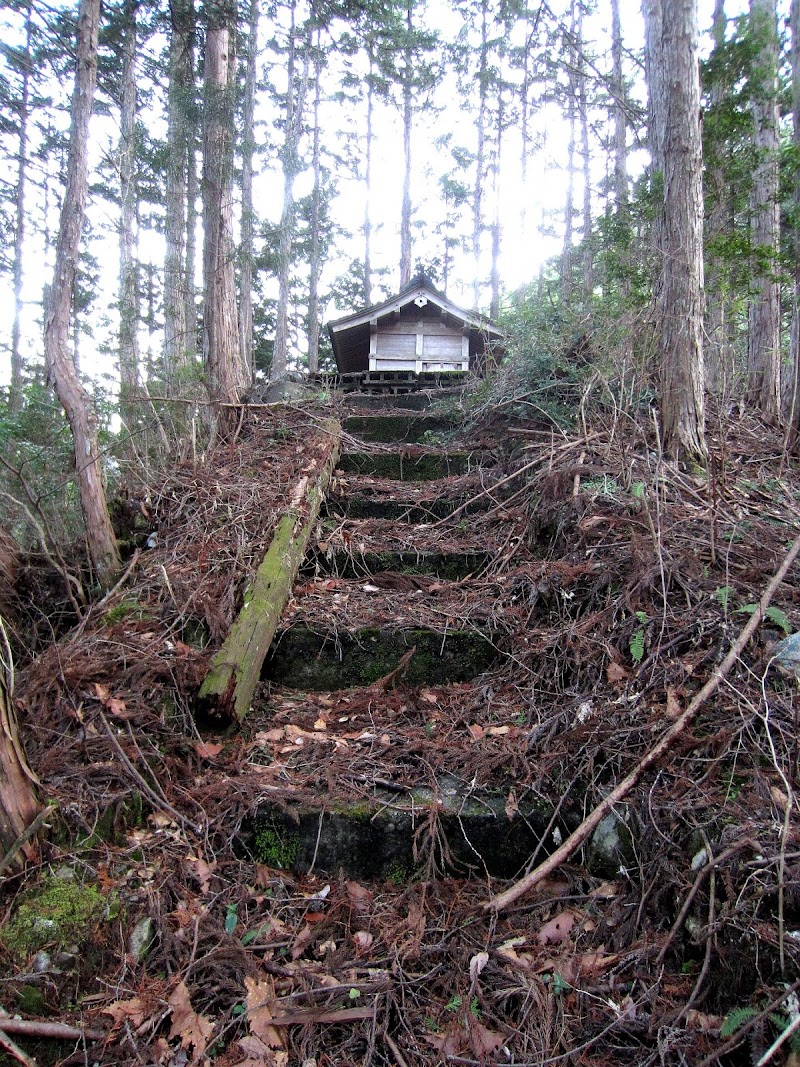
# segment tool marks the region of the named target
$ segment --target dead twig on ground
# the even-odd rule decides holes
[[[553,854],[528,875],[484,904],[485,909],[502,910],[508,907],[556,870],[586,841],[599,824],[630,791],[647,771],[669,752],[675,740],[686,730],[709,697],[714,693],[736,662],[761,621],[775,593],[800,552],[800,534],[793,542],[781,565],[764,592],[756,609],[721,665],[672,725],[631,771],[593,810]]]

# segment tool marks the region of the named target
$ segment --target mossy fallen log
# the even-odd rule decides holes
[[[304,472],[293,494],[288,510],[276,526],[272,541],[245,596],[244,604],[223,645],[213,657],[209,669],[198,694],[199,707],[205,713],[242,722],[247,713],[260,677],[263,663],[271,644],[319,513],[331,475],[338,462],[341,444],[341,427],[335,419],[323,423],[324,441],[318,456]]]

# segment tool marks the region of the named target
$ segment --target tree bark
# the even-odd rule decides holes
[[[136,18],[137,0],[125,0],[124,13],[120,119],[119,165],[120,178],[119,287],[120,320],[119,325],[120,413],[129,432],[133,432],[137,419],[136,407],[131,402],[138,392],[139,366],[138,328],[139,314],[138,291],[138,271],[134,253],[136,209],[136,186],[134,170],[137,102],[136,73],[137,22]]]
[[[405,54],[403,89],[403,153],[404,165],[401,216],[400,285],[401,289],[408,285],[411,279],[412,265],[411,209],[412,128],[413,120],[413,91],[414,63],[411,39],[413,28],[413,14],[414,0],[407,0],[406,17],[406,28],[408,39]]]
[[[476,150],[476,170],[473,192],[472,217],[473,298],[473,309],[477,311],[480,306],[481,282],[481,241],[484,227],[483,218],[483,201],[482,196],[485,167],[486,111],[487,105],[489,73],[488,68],[488,0],[481,0],[481,39],[479,57],[478,80],[479,102],[476,126],[477,143]]]
[[[587,95],[587,73],[583,47],[583,6],[580,5],[576,31],[578,59],[578,108],[581,130],[581,150],[583,165],[582,253],[584,298],[587,311],[590,307],[594,286],[594,274],[592,240],[592,194],[588,104]]]
[[[704,423],[704,379],[702,334],[703,244],[702,160],[697,12],[696,0],[643,0],[646,36],[646,67],[649,87],[651,150],[656,187],[660,186],[660,214],[656,229],[660,268],[654,299],[654,319],[660,357],[660,396],[663,445],[669,454],[704,464],[707,456]]]
[[[13,703],[13,672],[10,647],[0,618],[0,859],[6,857],[38,815],[42,807],[38,794],[38,780],[30,768],[21,743]],[[37,850],[34,840],[23,843],[10,857],[6,866],[16,870],[21,868],[25,859],[34,860]]]
[[[25,40],[22,63],[22,78],[21,93],[18,108],[19,131],[18,140],[17,180],[15,195],[14,259],[13,266],[14,317],[12,325],[11,348],[11,376],[9,388],[8,405],[11,415],[22,411],[24,362],[21,350],[21,322],[23,310],[22,288],[25,241],[26,189],[28,158],[28,131],[30,100],[32,30],[32,4],[30,0],[26,9]]]
[[[795,448],[800,437],[800,239],[797,233],[797,224],[795,221],[794,236],[793,290],[791,337],[791,350],[793,373],[792,393],[790,401],[790,419],[792,443]],[[800,0],[791,0],[790,11],[791,53],[792,127],[793,142],[796,152],[800,153]],[[794,180],[793,197],[794,219],[800,219],[800,173],[797,173]]]
[[[187,371],[193,361],[194,351],[194,310],[188,317],[186,256],[187,242],[188,158],[194,144],[192,119],[194,88],[193,54],[194,16],[192,0],[175,0],[170,6],[172,21],[169,49],[169,74],[167,132],[167,160],[165,206],[164,322],[164,378],[167,394],[180,393],[186,385]]]
[[[494,211],[491,232],[491,292],[490,317],[495,320],[498,318],[500,309],[500,257],[502,232],[501,228],[500,213],[502,144],[504,125],[504,104],[502,92],[502,85],[498,85],[497,96],[497,115],[496,138],[492,173],[493,181]]]
[[[314,81],[315,85],[313,109],[312,158],[313,181],[310,226],[309,287],[308,322],[308,369],[310,374],[316,374],[318,370],[320,327],[319,284],[322,267],[321,244],[321,208],[322,186],[320,131],[320,117],[322,58],[320,33],[318,29],[314,52]]]
[[[751,31],[759,45],[752,77],[752,108],[755,130],[754,137],[757,159],[753,177],[751,239],[756,266],[749,312],[748,366],[748,401],[766,414],[775,418],[780,417],[780,287],[777,279],[780,223],[779,210],[779,160],[777,67],[778,43],[774,0],[750,0]]]
[[[242,124],[242,148],[240,273],[239,331],[242,359],[252,378],[254,373],[253,350],[253,304],[252,300],[254,253],[253,163],[255,148],[254,114],[256,89],[259,10],[259,0],[251,0],[248,33],[248,47],[245,79]]]
[[[291,267],[291,252],[295,229],[295,203],[293,190],[295,179],[300,169],[298,154],[308,80],[309,62],[309,40],[306,36],[303,58],[303,70],[298,78],[296,74],[297,58],[297,43],[295,33],[295,0],[292,0],[287,65],[287,94],[282,161],[284,182],[279,244],[278,300],[276,314],[276,331],[270,377],[274,380],[285,374],[288,368],[290,281]]]
[[[569,72],[568,87],[567,119],[569,132],[568,137],[566,179],[566,191],[564,211],[564,233],[561,263],[561,295],[564,305],[568,306],[572,296],[573,231],[576,139],[576,114],[575,53],[574,44],[576,25],[576,17],[575,0],[572,0],[570,12],[570,32],[566,49]]]
[[[204,360],[207,371],[211,399],[221,403],[237,403],[249,384],[249,377],[240,353],[235,287],[232,197],[233,183],[233,56],[231,28],[227,21],[207,27],[205,66],[205,111],[203,179],[204,247],[204,315],[203,328]]]
[[[705,319],[706,349],[706,384],[711,393],[717,392],[723,385],[727,377],[728,363],[726,300],[724,290],[724,276],[718,256],[710,251],[706,258],[706,315]],[[728,219],[727,186],[723,165],[719,158],[706,160],[706,187],[710,202],[708,214],[707,244],[725,232]],[[725,44],[727,21],[724,8],[725,0],[715,0],[712,24],[712,34],[715,52],[722,49]],[[723,103],[724,87],[716,82],[711,89],[711,109],[717,108]]]
[[[78,17],[76,70],[67,165],[67,181],[61,212],[54,277],[45,320],[45,358],[48,374],[66,414],[73,435],[76,475],[90,558],[97,581],[105,588],[112,583],[120,567],[120,558],[104,495],[96,422],[91,399],[80,382],[70,350],[70,314],[88,186],[88,136],[96,79],[100,0],[81,0]]]
[[[367,80],[367,103],[365,149],[365,195],[363,233],[364,237],[364,264],[363,295],[364,305],[368,307],[372,304],[371,274],[372,242],[372,215],[371,211],[373,131],[374,95],[374,40],[371,34],[367,45],[368,49],[369,69]]]

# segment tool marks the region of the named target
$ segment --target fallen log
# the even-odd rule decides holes
[[[323,436],[318,457],[306,468],[294,491],[287,511],[277,524],[270,546],[245,597],[244,604],[223,645],[214,656],[198,694],[199,705],[206,713],[241,722],[248,712],[268,652],[305,552],[331,477],[339,458],[341,443],[341,427],[334,418],[322,423]]]

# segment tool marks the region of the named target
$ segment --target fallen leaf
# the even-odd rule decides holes
[[[466,1044],[467,1036],[463,1029],[456,1029],[444,1034],[427,1034],[423,1035],[425,1040],[439,1050],[445,1060],[451,1057],[456,1056],[466,1048]]]
[[[574,926],[576,917],[573,911],[566,909],[552,918],[540,928],[537,938],[538,942],[543,945],[560,943],[570,932]]]
[[[220,743],[202,742],[195,742],[194,747],[195,751],[199,758],[208,760],[212,760],[220,754],[224,746]]]
[[[214,1025],[210,1020],[196,1013],[192,1007],[188,989],[182,980],[176,987],[168,1001],[172,1014],[172,1023],[168,1039],[180,1038],[181,1048],[188,1050],[194,1048],[192,1063],[196,1063],[203,1057],[214,1030]]]
[[[479,724],[473,724],[468,726],[467,729],[473,741],[477,741],[483,738],[485,731]]]
[[[629,673],[621,664],[611,661],[607,668],[607,679],[610,684],[616,684],[626,680],[630,677]]]
[[[297,960],[303,953],[311,940],[313,935],[311,927],[306,923],[297,935],[291,948],[290,953],[291,960]]]
[[[495,736],[503,736],[508,734],[512,728],[508,725],[503,725],[501,726],[491,726],[487,728],[486,733]]]
[[[666,714],[667,718],[674,720],[678,718],[682,712],[681,702],[676,688],[672,686],[668,686],[666,690]]]
[[[439,697],[430,689],[421,689],[419,693],[420,698],[431,704],[439,704]]]
[[[217,866],[216,862],[209,864],[201,857],[188,856],[188,858],[193,868],[201,887],[202,893],[209,893],[211,886],[211,878]]]
[[[348,897],[354,913],[360,920],[369,917],[373,900],[373,893],[356,881],[347,881],[345,885]]]
[[[110,693],[109,688],[97,682],[96,681],[93,685],[95,694],[100,701],[104,703],[108,700]]]
[[[501,1033],[490,1030],[481,1023],[473,1019],[470,1023],[470,1042],[477,1057],[481,1060],[493,1053],[505,1043],[505,1037]]]
[[[484,951],[471,956],[469,967],[470,980],[473,985],[477,983],[478,978],[485,967],[489,960],[489,954]]]
[[[771,785],[769,789],[771,798],[776,807],[785,812],[789,803],[788,797],[785,792],[775,785]]]
[[[357,955],[362,955],[367,952],[372,945],[374,940],[373,935],[367,931],[359,930],[353,936]]]
[[[273,1015],[271,1008],[274,1002],[274,983],[267,976],[257,979],[246,975],[244,982],[247,993],[245,1003],[247,1010],[247,1018],[250,1031],[270,1049],[275,1050],[283,1048],[283,1042],[280,1034],[272,1024]]]
[[[125,720],[129,720],[135,718],[135,713],[127,711],[125,702],[117,698],[110,698],[105,702],[105,706],[110,715],[113,717]]]
[[[686,1015],[686,1028],[695,1030],[706,1031],[720,1030],[723,1021],[721,1017],[717,1015],[713,1015],[694,1009],[690,1009]]]
[[[514,790],[512,789],[507,796],[505,806],[505,811],[507,818],[512,822],[518,813],[518,802]]]
[[[128,1000],[115,1002],[108,1006],[101,1009],[103,1013],[111,1016],[116,1025],[124,1021],[130,1021],[135,1029],[139,1027],[144,1019],[147,1012],[140,997],[135,997]]]
[[[324,719],[320,717],[315,721],[313,726],[314,730],[321,731],[327,730],[327,723]]]

